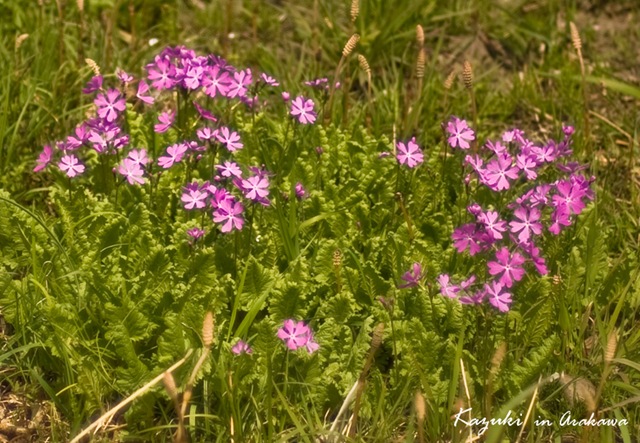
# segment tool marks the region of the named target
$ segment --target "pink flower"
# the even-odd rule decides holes
[[[223,177],[232,177],[242,178],[242,171],[235,162],[224,161],[224,165],[216,165],[216,169],[220,172]]]
[[[38,172],[42,170],[51,162],[52,158],[53,151],[50,145],[45,145],[42,152],[40,154],[37,161],[37,165],[34,167],[33,172]]]
[[[504,286],[502,283],[495,281],[485,285],[485,293],[488,298],[490,304],[496,308],[501,312],[508,312],[512,301],[511,294],[507,292],[503,292]]]
[[[528,210],[524,207],[520,206],[514,211],[514,215],[517,219],[510,222],[511,232],[514,233],[519,233],[518,240],[521,243],[529,241],[530,237],[532,233],[538,235],[542,234],[542,224],[539,222],[541,215],[540,209],[534,208]]]
[[[297,117],[299,122],[302,124],[312,124],[316,121],[317,115],[314,111],[314,102],[310,99],[306,99],[302,96],[298,96],[293,100],[291,104],[290,115]]]
[[[232,348],[232,352],[236,355],[247,354],[252,354],[253,352],[252,348],[245,342],[243,340],[239,340]]]
[[[234,152],[243,148],[243,143],[240,142],[240,137],[236,131],[231,132],[228,127],[221,127],[216,134],[216,137],[219,142],[225,145],[230,152]]]
[[[232,198],[225,198],[217,204],[217,207],[213,214],[213,220],[217,223],[224,223],[221,230],[224,233],[230,232],[233,229],[241,230],[243,226],[244,220],[240,215],[243,213],[244,209],[241,202],[237,202]]]
[[[269,193],[268,186],[269,188],[269,179],[265,176],[256,175],[242,181],[242,189],[243,189],[245,198],[255,201],[260,202],[264,201]]]
[[[167,152],[168,156],[163,156],[158,159],[158,165],[166,169],[170,168],[173,164],[181,161],[184,155],[187,151],[187,146],[183,143],[179,143],[168,147]]]
[[[185,187],[185,192],[181,197],[181,201],[184,203],[185,209],[190,210],[195,208],[198,209],[204,208],[206,205],[205,200],[207,196],[208,196],[206,192],[202,191],[197,183],[192,183]]]
[[[98,107],[98,116],[110,123],[114,121],[118,118],[118,112],[123,112],[126,108],[126,102],[117,89],[111,89],[105,94],[98,94],[97,98],[94,100],[94,104]]]
[[[131,150],[128,154],[128,158],[132,160],[139,165],[143,166],[148,164],[150,161],[148,157],[147,156],[147,151],[144,149],[140,149],[138,150]]]
[[[502,233],[506,231],[507,227],[505,221],[499,219],[499,215],[497,211],[488,211],[485,213],[480,213],[478,216],[478,221],[484,225],[487,231],[495,240],[502,239],[503,237]]]
[[[154,63],[149,64],[146,66],[148,73],[148,79],[152,82],[152,86],[158,90],[171,89],[175,84],[175,77],[176,73],[175,66],[168,60],[158,55],[155,59]]]
[[[310,328],[302,321],[297,322],[292,319],[285,320],[283,325],[277,332],[277,337],[284,341],[290,350],[295,350],[306,345],[309,340]]]
[[[72,155],[64,155],[58,165],[59,169],[65,172],[67,176],[71,178],[83,173],[85,169],[85,166],[81,164],[76,156]]]
[[[117,67],[116,71],[116,75],[121,82],[121,83],[125,84],[129,83],[134,80],[133,76],[132,76],[123,70]]]
[[[199,105],[196,101],[193,101],[193,104],[196,109],[200,115],[200,116],[209,121],[216,122],[217,122],[218,119],[208,110]]]
[[[456,298],[458,293],[461,289],[458,285],[453,285],[450,281],[450,276],[446,274],[441,274],[443,275],[438,276],[437,280],[440,287],[440,293],[444,296],[451,298]]]
[[[103,77],[100,75],[91,78],[90,80],[82,91],[83,94],[89,94],[96,91],[101,89],[102,87],[103,81]]]
[[[251,70],[247,68],[247,69],[240,71],[234,73],[232,79],[231,79],[229,88],[227,92],[227,97],[231,98],[238,97],[244,97],[247,92],[247,87],[252,83],[252,79]]]
[[[475,135],[473,130],[468,126],[467,122],[456,117],[453,117],[451,121],[448,122],[446,130],[450,135],[448,142],[452,148],[458,147],[465,150],[470,148],[469,141],[475,140]]]
[[[153,104],[155,100],[152,96],[148,95],[145,95],[149,92],[149,87],[147,83],[143,80],[141,80],[138,84],[137,90],[136,97],[146,104],[149,105]]]
[[[279,86],[280,84],[272,77],[264,73],[262,73],[260,77],[265,84],[271,86]]]
[[[154,125],[154,131],[157,133],[162,133],[166,132],[173,123],[175,117],[175,113],[171,111],[167,111],[169,112],[164,112],[159,115],[158,120],[160,123]]]
[[[487,167],[484,174],[484,179],[486,183],[492,190],[499,191],[509,189],[510,185],[509,179],[514,180],[518,178],[518,168],[512,165],[512,159],[507,153],[499,156],[495,159],[488,163]]]
[[[512,255],[506,247],[502,247],[495,255],[497,261],[490,261],[487,263],[490,275],[500,275],[499,282],[503,284],[508,288],[512,287],[514,281],[520,281],[523,277],[525,273],[524,269],[520,266],[526,261],[523,256],[516,252],[515,251]]]
[[[201,229],[200,229],[196,227],[191,229],[190,228],[187,232],[188,237],[189,236],[195,241],[204,236],[205,232]]]
[[[397,155],[397,159],[400,164],[406,164],[410,169],[422,163],[423,161],[423,154],[416,141],[414,136],[412,139],[408,141],[406,145],[402,142],[398,142],[396,146],[398,151]]]
[[[204,93],[214,99],[217,95],[226,96],[230,87],[230,77],[228,72],[217,66],[213,66],[206,70],[202,79],[202,85],[204,88]]]
[[[308,194],[304,187],[303,187],[302,183],[298,182],[295,186],[295,192],[296,196],[298,199],[302,199],[308,196]]]
[[[410,270],[404,273],[401,277],[406,283],[398,286],[399,289],[407,288],[411,288],[419,285],[420,281],[423,277],[421,264],[417,262],[414,262]]]
[[[118,173],[124,176],[130,185],[137,184],[144,184],[144,180],[143,176],[144,172],[141,168],[139,163],[134,160],[130,158],[125,158],[122,163],[118,167]]]

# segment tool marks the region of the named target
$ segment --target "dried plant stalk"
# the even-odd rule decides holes
[[[79,11],[82,12],[84,11],[84,0],[77,0],[77,6]]]
[[[420,391],[418,390],[415,395],[414,400],[414,404],[416,412],[417,421],[417,425],[418,439],[419,443],[424,443],[424,431],[423,427],[426,414],[426,406],[424,397]]]

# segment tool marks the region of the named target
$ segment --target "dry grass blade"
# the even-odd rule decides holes
[[[73,439],[72,438],[71,443],[75,443],[80,441],[89,435],[93,430],[94,434],[100,428],[102,428],[108,424],[118,412],[139,397],[143,395],[147,392],[154,386],[160,382],[165,378],[165,373],[174,371],[183,364],[191,354],[193,350],[189,350],[183,358],[178,361],[169,368],[136,391],[124,400],[104,414],[93,423],[85,429]]]

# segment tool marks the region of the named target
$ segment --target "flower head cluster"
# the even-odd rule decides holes
[[[512,300],[511,291],[515,284],[523,279],[528,268],[532,268],[542,275],[549,273],[545,258],[540,254],[545,231],[557,236],[562,229],[572,224],[577,216],[594,197],[591,185],[594,179],[577,173],[586,168],[571,162],[563,162],[571,153],[573,127],[564,127],[564,139],[558,142],[550,141],[545,144],[537,144],[526,138],[523,131],[516,129],[504,133],[499,140],[487,141],[479,154],[465,156],[465,163],[471,171],[464,181],[471,185],[484,186],[496,193],[506,192],[510,201],[502,210],[474,203],[467,208],[473,220],[456,228],[452,235],[453,245],[460,254],[466,251],[471,255],[486,259],[487,272],[494,280],[476,283],[474,276],[458,284],[452,283],[449,275],[443,274],[438,279],[441,294],[467,304],[476,304],[486,301],[502,312],[508,311]],[[468,149],[468,142],[475,139],[473,132],[462,119],[453,118],[447,125],[447,130],[451,135],[448,143],[453,147]]]
[[[277,331],[277,337],[284,341],[287,347],[291,350],[295,350],[304,346],[310,354],[314,352],[319,348],[319,344],[314,341],[312,329],[302,321],[296,321],[292,319],[286,319],[284,322],[282,327]]]

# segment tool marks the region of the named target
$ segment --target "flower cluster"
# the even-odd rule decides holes
[[[453,243],[459,254],[467,251],[472,256],[479,255],[486,259],[487,271],[493,280],[486,282],[477,282],[474,275],[457,284],[452,283],[450,276],[446,274],[438,276],[441,295],[459,300],[462,304],[478,304],[486,300],[501,312],[509,311],[512,300],[512,287],[524,278],[528,266],[542,275],[548,274],[545,258],[540,253],[545,230],[557,236],[563,228],[572,224],[585,207],[587,201],[595,198],[591,187],[594,177],[588,178],[580,173],[586,166],[564,161],[571,153],[573,127],[563,127],[564,137],[558,142],[552,140],[544,144],[537,144],[525,137],[523,131],[516,129],[504,133],[499,140],[488,140],[477,154],[467,155],[464,161],[471,171],[465,178],[466,184],[484,186],[496,193],[506,193],[504,197],[510,201],[504,208],[484,207],[475,202],[466,208],[474,220],[455,229],[452,235]],[[454,117],[445,127],[450,137],[446,140],[451,147],[466,150],[470,147],[469,142],[475,140],[475,134],[465,121]]]
[[[314,340],[313,333],[309,327],[302,321],[296,321],[292,319],[287,319],[284,322],[282,327],[277,331],[277,337],[284,341],[289,350],[295,350],[304,346],[309,354],[313,353],[319,348],[319,344]]]
[[[257,93],[266,87],[278,87],[278,81],[264,73],[256,77],[250,69],[238,69],[216,55],[199,56],[187,47],[166,47],[145,67],[147,76],[137,79],[120,69],[116,71],[117,84],[108,87],[102,75],[94,75],[82,91],[86,94],[94,94],[95,115],[76,127],[73,134],[55,144],[44,146],[33,171],[42,171],[57,158],[57,167],[71,180],[87,172],[87,165],[82,154],[83,149],[96,151],[105,163],[112,164],[115,176],[130,185],[143,185],[156,179],[163,172],[182,165],[186,169],[206,158],[210,160],[214,174],[207,181],[186,183],[180,198],[187,211],[209,211],[214,222],[219,224],[223,233],[243,229],[243,213],[247,204],[257,203],[269,207],[269,175],[264,169],[239,165],[233,158],[234,153],[244,148],[241,134],[227,125],[220,125],[216,116],[201,103],[214,104],[217,99],[226,102],[240,101],[250,107],[257,105]],[[148,147],[130,147],[130,135],[124,132],[128,121],[137,111],[154,114],[153,131],[171,142],[158,154]],[[299,96],[291,103],[289,114],[303,124],[313,124],[317,117],[314,100]],[[196,123],[174,127],[180,113],[197,116]],[[174,89],[190,99],[179,106],[175,102]],[[296,195],[301,199],[306,193],[301,184],[296,187]]]

